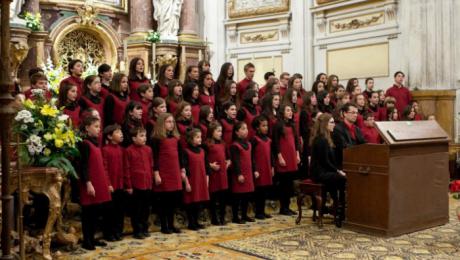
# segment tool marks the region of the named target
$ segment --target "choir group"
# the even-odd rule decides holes
[[[198,221],[201,211],[208,207],[212,225],[225,225],[226,206],[231,204],[233,217],[231,222],[240,224],[255,221],[248,213],[248,204],[252,202],[256,219],[272,218],[265,211],[266,199],[275,199],[280,201],[280,214],[289,215],[296,214],[289,207],[294,180],[311,178],[330,187],[332,195],[339,190],[340,202],[344,202],[345,173],[341,170],[340,150],[350,145],[381,142],[373,121],[420,120],[424,117],[418,112],[417,103],[412,100],[409,90],[403,86],[405,73],[399,72],[394,73],[395,84],[386,91],[375,90],[373,78],[366,79],[364,92],[356,78],[350,79],[345,87],[339,83],[338,75],[319,74],[310,91],[304,90],[302,74],[281,73],[278,79],[273,72],[264,73],[265,83],[261,88],[254,80],[255,67],[251,62],[244,66],[245,78],[238,82],[234,81],[234,68],[231,63],[223,64],[216,81],[210,71],[210,64],[205,61],[187,68],[185,82],[175,79],[174,66],[166,65],[160,66],[157,84],[153,86],[144,74],[145,64],[141,58],[134,58],[130,63],[128,75],[113,72],[108,64],[99,65],[98,74],[81,79],[84,70],[82,60],[72,60],[68,65],[69,76],[60,83],[58,104],[70,118],[74,127],[79,128],[85,139],[79,146],[81,157],[76,163],[80,177],[75,187],[82,209],[83,248],[91,250],[106,243],[95,239],[98,218],[102,217],[104,240],[109,241],[122,240],[124,215],[130,215],[134,239],[149,237],[149,217],[152,212],[159,215],[162,234],[181,233],[174,223],[174,210],[180,206],[186,210],[189,230],[206,228]],[[40,88],[46,91],[47,77],[38,69],[32,69],[30,73],[31,89]],[[33,92],[29,90],[23,94],[33,100]]]

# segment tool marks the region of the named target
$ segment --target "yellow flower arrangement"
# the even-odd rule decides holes
[[[37,166],[56,167],[64,170],[64,172],[75,178],[78,178],[71,161],[79,156],[79,152],[76,146],[77,142],[82,141],[78,133],[72,128],[69,117],[63,114],[63,108],[57,110],[53,100],[48,101],[38,94],[33,101],[29,99],[23,102],[23,109],[15,117],[14,131],[24,139],[24,145],[20,150],[20,158],[26,164]]]

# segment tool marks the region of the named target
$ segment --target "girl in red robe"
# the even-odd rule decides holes
[[[174,114],[177,109],[178,105],[183,101],[182,94],[183,89],[182,84],[179,80],[174,79],[168,82],[168,96],[166,97],[167,107],[168,112]]]
[[[149,80],[145,77],[144,71],[145,67],[145,64],[143,59],[138,57],[136,57],[131,60],[129,67],[129,89],[130,97],[132,100],[139,101],[142,99],[141,98],[138,94],[137,90],[141,84],[149,84]]]
[[[166,103],[164,99],[159,97],[155,97],[153,100],[148,113],[149,119],[146,125],[146,129],[147,133],[148,141],[149,142],[152,136],[154,127],[158,117],[161,113],[165,113],[167,112]]]
[[[183,100],[187,102],[191,105],[193,119],[193,123],[198,126],[199,120],[200,107],[199,98],[200,94],[198,85],[194,81],[190,82],[186,85],[185,86],[183,90]]]
[[[174,118],[171,113],[161,113],[156,122],[151,145],[155,162],[154,167],[154,183],[153,192],[157,195],[159,203],[158,207],[161,225],[161,232],[165,234],[180,233],[180,230],[174,226],[174,209],[179,206],[182,196],[182,182],[186,176],[185,169],[180,158],[182,157],[182,149],[179,142],[180,138]]]
[[[104,100],[100,94],[101,88],[100,78],[95,75],[90,75],[85,78],[84,83],[84,91],[78,102],[79,102],[79,105],[83,111],[89,108],[92,108],[98,111],[102,125],[104,122]]]
[[[236,122],[237,109],[234,103],[230,101],[224,104],[223,105],[223,110],[225,117],[221,118],[220,122],[222,126],[223,130],[223,140],[229,147],[232,143],[233,129]]]
[[[225,217],[226,199],[228,187],[228,183],[227,170],[231,163],[228,156],[226,146],[222,139],[222,127],[218,122],[214,122],[209,125],[207,139],[205,147],[208,155],[208,163],[211,170],[209,177],[210,206],[211,224],[216,225],[225,225]]]
[[[201,130],[195,128],[188,132],[187,133],[187,142],[188,146],[184,149],[183,158],[187,176],[185,180],[186,186],[184,193],[184,203],[186,208],[188,220],[188,228],[191,230],[203,229],[205,226],[199,223],[198,220],[200,209],[203,203],[209,200],[209,193],[208,189],[210,168],[209,168],[205,154],[205,151],[201,148],[202,140]]]
[[[193,127],[193,123],[194,123],[192,115],[191,106],[188,102],[181,102],[175,114],[175,119],[177,123],[177,127],[181,138],[179,139],[183,149],[187,146],[186,137],[186,133],[192,129]]]
[[[166,98],[168,95],[168,85],[170,81],[174,79],[174,70],[173,66],[168,64],[165,64],[160,67],[158,76],[158,80],[154,87],[154,96],[157,97]]]
[[[237,120],[240,121],[244,121],[247,125],[249,129],[248,140],[252,139],[253,136],[254,138],[255,133],[254,129],[252,127],[252,122],[254,118],[258,116],[260,112],[258,106],[257,107],[259,100],[257,91],[253,90],[247,90],[244,95],[243,97],[243,101],[242,106],[239,110],[237,114]]]
[[[203,105],[205,106],[201,106],[200,111],[200,117],[199,128],[201,131],[204,138],[207,136],[207,131],[209,126],[213,121],[214,123],[214,109],[207,105]]]
[[[256,170],[253,161],[251,143],[247,141],[248,131],[246,123],[242,122],[237,122],[233,129],[234,141],[230,147],[230,154],[232,163],[231,172],[231,190],[233,199],[232,210],[233,218],[232,223],[243,224],[247,222],[254,222],[255,220],[247,215],[248,205],[250,196],[254,191],[254,183],[253,179],[259,177],[259,174]],[[241,208],[241,219],[239,216],[239,211]]]
[[[269,129],[268,128],[268,119],[262,115],[257,117],[256,117],[252,123],[252,127],[256,130],[256,134],[251,140],[253,156],[256,170],[259,174],[259,177],[255,179],[255,217],[259,219],[272,218],[269,214],[265,213],[265,203],[269,190],[272,185],[272,179],[274,175],[273,160],[271,150],[271,140],[268,136]]]
[[[81,216],[83,239],[82,247],[88,250],[95,250],[95,246],[106,246],[105,242],[95,240],[95,235],[99,216],[110,200],[111,202],[111,196],[110,191],[114,189],[110,184],[109,176],[104,169],[103,159],[101,151],[98,145],[98,138],[100,134],[101,124],[99,119],[92,116],[88,116],[83,121],[81,125],[81,131],[85,134],[85,138],[80,145],[81,160],[79,164],[80,168],[79,188],[80,192],[80,202],[82,209]],[[103,215],[104,221],[108,221],[107,215]]]
[[[124,117],[124,112],[129,102],[130,102],[129,93],[128,77],[122,73],[116,73],[113,77],[109,88],[110,92],[105,98],[104,109],[105,120],[104,122],[106,126],[114,124],[122,125]]]
[[[215,107],[215,97],[214,93],[213,84],[214,82],[212,77],[212,73],[208,71],[201,73],[199,80],[200,95],[199,100],[199,101],[201,105],[208,105],[212,108],[214,109]]]
[[[59,92],[58,103],[58,107],[64,107],[64,114],[68,115],[71,123],[74,128],[79,128],[80,122],[80,113],[81,109],[77,101],[78,91],[78,87],[70,83],[63,83],[60,87]]]
[[[275,126],[273,133],[273,153],[275,157],[275,166],[276,176],[279,181],[280,203],[280,214],[287,215],[292,215],[296,213],[289,209],[290,198],[293,194],[293,180],[298,169],[298,165],[300,162],[299,147],[299,143],[293,120],[293,112],[291,107],[287,105],[283,105],[280,110],[280,119]]]

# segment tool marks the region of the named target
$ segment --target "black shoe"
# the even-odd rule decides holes
[[[143,234],[141,233],[135,233],[134,235],[133,233],[133,238],[137,239],[141,239],[141,240],[145,238]]]
[[[256,214],[255,217],[256,219],[260,219],[261,220],[265,219],[265,215],[263,214]]]
[[[197,226],[193,225],[188,225],[188,229],[194,231],[198,231],[199,229]]]
[[[237,218],[233,218],[232,223],[239,224],[245,224],[246,222],[244,220]]]
[[[120,241],[124,239],[123,238],[121,234],[115,234],[115,236],[114,236],[116,241]]]
[[[147,231],[148,232],[143,232],[142,235],[147,238],[148,237],[150,237],[151,236],[149,232]]]
[[[107,242],[112,242],[117,241],[115,236],[111,236],[113,235],[109,236],[104,236],[104,240],[109,241]]]
[[[107,246],[107,243],[106,243],[102,241],[98,241],[100,240],[94,242],[94,246],[103,247]]]
[[[202,224],[198,224],[196,225],[198,229],[205,229],[205,225]]]
[[[83,243],[82,246],[83,249],[91,251],[95,250],[95,246],[89,243]]]
[[[255,222],[255,219],[247,216],[246,216],[242,218],[243,221],[250,222]]]
[[[162,227],[161,232],[161,233],[166,234],[172,234],[172,230],[168,229],[163,229]]]
[[[273,218],[272,217],[272,216],[268,214],[265,213],[264,215],[265,219]]]
[[[170,229],[172,230],[171,231],[174,233],[182,233],[182,231],[178,228],[174,227]]]
[[[279,213],[280,215],[291,216],[291,214],[289,210],[285,209],[281,209]]]

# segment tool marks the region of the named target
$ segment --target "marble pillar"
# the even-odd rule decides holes
[[[152,1],[148,0],[130,0],[130,15],[131,31],[131,35],[145,35],[148,31],[153,29],[153,5]]]
[[[181,13],[180,22],[179,41],[192,41],[198,39],[197,33],[198,15],[197,16],[196,0],[187,0],[183,2]]]
[[[39,0],[27,0],[25,6],[25,10],[34,14],[40,12],[40,5]]]
[[[460,19],[456,14],[460,11],[460,5],[458,0],[442,0],[444,1],[430,0],[423,1],[415,0],[399,1],[401,9],[399,15],[403,40],[402,45],[404,55],[402,67],[408,76],[406,84],[411,88],[426,89],[452,89],[460,87],[459,80],[459,64],[458,60],[460,53],[458,45],[460,38],[458,31]]]

